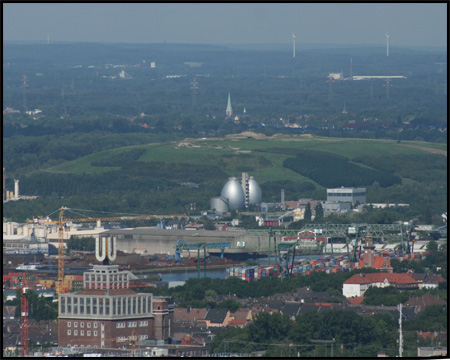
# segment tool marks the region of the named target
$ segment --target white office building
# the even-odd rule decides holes
[[[361,205],[366,203],[366,188],[348,188],[340,187],[342,188],[327,189],[327,202],[350,202],[354,204],[358,201]]]

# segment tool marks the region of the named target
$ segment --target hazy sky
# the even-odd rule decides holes
[[[228,44],[257,43],[291,43],[292,32],[296,33],[296,43],[377,44],[386,44],[385,33],[390,33],[390,46],[447,46],[447,3],[398,3],[394,4],[382,3],[338,4],[300,3],[270,4],[266,3],[226,4],[194,4],[108,3],[41,3],[3,3],[3,39],[8,41],[25,40],[37,40],[46,41],[49,34],[50,40],[63,41],[96,42],[177,43]]]

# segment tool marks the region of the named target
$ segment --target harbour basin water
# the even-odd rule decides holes
[[[198,278],[198,270],[188,270],[186,271],[181,271],[166,273],[161,273],[162,281],[185,281],[191,278]],[[214,269],[208,270],[207,268],[206,272],[206,276],[213,279],[226,279],[226,269]],[[269,265],[269,257],[264,258],[248,259],[258,262],[259,266],[264,266]],[[295,261],[302,259],[315,259],[319,258],[324,255],[303,255],[295,257]],[[202,266],[200,267],[200,278],[206,277]],[[272,255],[270,264],[276,263],[274,258]]]

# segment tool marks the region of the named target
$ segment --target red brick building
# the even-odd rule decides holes
[[[131,339],[138,341],[149,339],[169,340],[170,332],[170,326],[173,321],[173,305],[169,304],[168,299],[160,297],[156,298],[150,293],[137,293],[129,288],[128,272],[118,272],[118,265],[94,265],[93,270],[83,273],[83,290],[73,293],[59,294],[58,337],[59,346],[73,346],[99,348],[115,348],[128,347]]]

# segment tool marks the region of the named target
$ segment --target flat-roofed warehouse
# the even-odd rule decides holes
[[[122,230],[113,229],[102,232],[103,234],[117,238],[117,250],[132,254],[133,249],[140,248],[146,249],[148,254],[163,253],[171,255],[175,255],[175,250],[176,244],[179,239],[194,243],[204,242],[208,243],[227,242],[231,242],[231,247],[224,251],[228,253],[243,252],[241,249],[237,249],[237,242],[240,241],[246,232],[244,231],[222,231],[200,230],[176,230],[158,229],[146,227],[131,229],[120,229]],[[208,252],[220,252],[220,249],[208,249]]]

